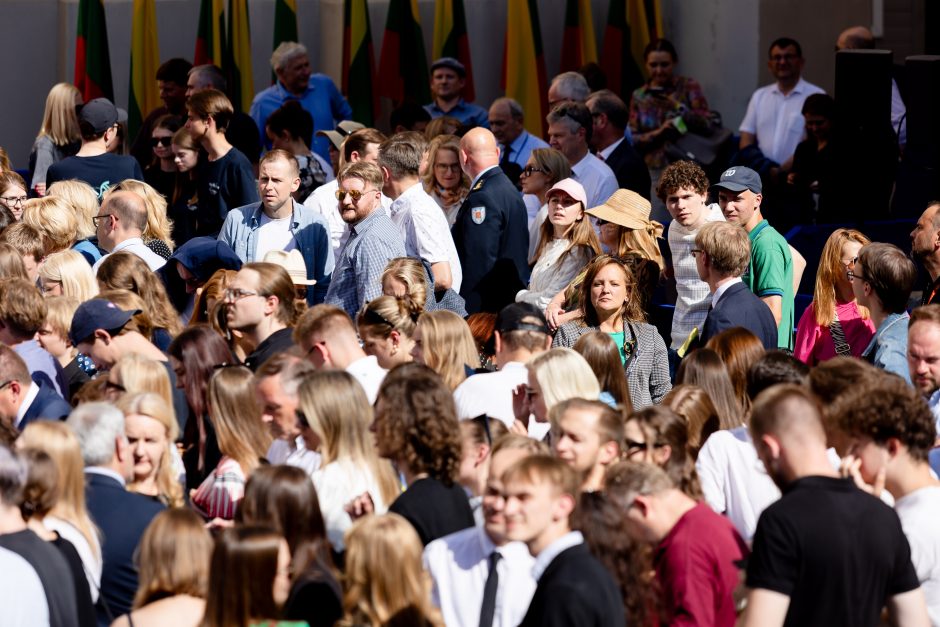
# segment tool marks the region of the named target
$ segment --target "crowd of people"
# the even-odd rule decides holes
[[[5,163],[0,174],[0,603],[4,625],[406,626],[830,625],[940,625],[940,299],[940,202],[931,202],[911,234],[911,254],[856,229],[834,229],[819,260],[813,301],[800,316],[794,298],[807,264],[763,206],[798,196],[816,211],[832,200],[825,176],[832,100],[801,78],[801,46],[782,37],[768,51],[775,83],[755,92],[740,130],[740,159],[717,171],[674,155],[681,136],[721,130],[697,81],[674,74],[678,52],[668,40],[653,41],[644,53],[649,79],[626,100],[602,86],[596,72],[565,72],[551,82],[545,140],[527,132],[521,106],[501,97],[488,110],[462,99],[466,70],[455,58],[438,59],[431,68],[432,103],[395,108],[390,135],[348,119],[353,111],[328,76],[312,74],[305,47],[287,41],[271,57],[276,83],[257,95],[249,113],[235,112],[219,69],[172,59],[156,75],[164,105],[147,115],[137,138],[127,138],[125,114],[104,98],[85,103],[71,84],[50,90],[26,180]],[[851,28],[841,47],[869,47],[871,35]],[[931,279],[910,311],[918,274],[915,257]],[[671,323],[660,316],[672,290]]]

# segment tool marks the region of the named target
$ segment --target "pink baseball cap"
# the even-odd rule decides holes
[[[546,198],[550,197],[555,191],[563,191],[582,204],[582,208],[586,210],[588,207],[586,192],[581,184],[572,178],[564,178],[557,183],[546,193]]]

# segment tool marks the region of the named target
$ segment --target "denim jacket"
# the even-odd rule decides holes
[[[910,377],[907,359],[908,326],[909,316],[907,312],[889,314],[876,332],[870,343],[862,353],[862,357],[877,367],[900,376],[910,383]]]
[[[312,210],[292,200],[293,210],[290,229],[294,236],[307,268],[307,278],[316,280],[316,285],[308,293],[307,300],[310,305],[322,303],[326,295],[334,267],[334,260],[330,239],[329,228],[324,218]],[[256,258],[256,253],[262,208],[261,203],[252,203],[229,212],[217,239],[228,244],[243,263],[247,263],[264,260]]]

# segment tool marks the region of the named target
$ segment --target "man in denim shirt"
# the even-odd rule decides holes
[[[861,356],[877,367],[901,376],[910,384],[910,378],[907,357],[908,323],[909,316],[906,311],[906,306],[917,277],[917,270],[914,264],[903,251],[891,244],[874,243],[864,246],[860,251],[854,269],[848,272],[858,304],[868,308],[877,332]]]
[[[259,164],[258,188],[262,200],[230,211],[217,238],[230,246],[243,263],[262,261],[266,253],[273,250],[299,250],[304,258],[308,278],[317,281],[313,289],[308,291],[307,300],[311,305],[323,302],[329,287],[334,261],[328,227],[323,217],[314,211],[294,201],[290,194],[300,186],[299,167],[294,156],[283,150],[272,150],[264,155]]]

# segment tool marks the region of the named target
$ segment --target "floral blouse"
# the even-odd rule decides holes
[[[700,84],[694,79],[674,75],[670,84],[661,91],[650,90],[648,83],[636,89],[633,93],[630,105],[629,122],[630,129],[636,139],[637,148],[643,154],[648,167],[654,169],[664,168],[668,163],[665,153],[665,142],[663,138],[658,138],[651,143],[645,143],[636,136],[653,131],[660,127],[667,119],[682,116],[687,126],[693,127],[701,125],[710,112]]]

